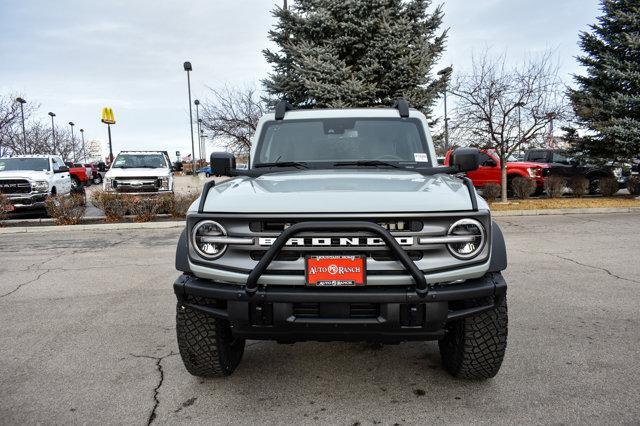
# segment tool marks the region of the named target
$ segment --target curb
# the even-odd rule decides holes
[[[527,210],[520,210],[492,211],[491,213],[492,217],[526,216],[564,215],[579,214],[598,214],[625,213],[640,212],[640,207],[625,207],[623,208],[581,208],[549,209]]]
[[[0,228],[0,234],[33,233],[67,232],[80,231],[103,231],[120,230],[143,229],[162,229],[181,228],[185,226],[185,220],[181,221],[173,221],[153,222],[133,223],[91,224],[70,225],[56,226],[16,226]]]

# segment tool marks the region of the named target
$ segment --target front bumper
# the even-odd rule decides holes
[[[8,200],[13,206],[16,209],[22,210],[37,209],[41,209],[45,208],[45,202],[48,195],[47,193],[37,193],[33,193],[25,194],[5,194]]]
[[[253,296],[247,294],[243,286],[218,283],[184,274],[174,282],[174,289],[180,309],[193,309],[214,317],[230,321],[233,333],[238,337],[286,342],[313,340],[326,341],[338,340],[355,341],[361,340],[395,342],[410,340],[436,340],[443,337],[446,323],[493,309],[506,293],[506,283],[500,274],[488,274],[479,279],[469,280],[459,284],[430,287],[425,297],[417,295],[414,287],[395,288],[391,287],[337,288],[319,288],[280,286],[260,287]]]
[[[107,192],[113,194],[121,195],[126,196],[147,196],[149,197],[160,196],[174,193],[174,191],[172,190],[148,191],[136,192],[122,192],[117,190],[109,189],[108,188]]]

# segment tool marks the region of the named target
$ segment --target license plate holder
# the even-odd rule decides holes
[[[366,285],[366,259],[364,255],[317,255],[317,256],[305,256],[305,274],[307,286],[318,287],[357,287]]]

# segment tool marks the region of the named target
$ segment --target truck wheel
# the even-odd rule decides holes
[[[177,305],[176,324],[177,338],[180,354],[187,371],[194,376],[205,377],[222,377],[232,374],[240,362],[244,352],[245,340],[233,337],[229,321],[217,319],[211,316],[187,307],[183,307],[179,301]]]
[[[507,345],[508,319],[506,295],[499,302],[496,308],[472,317],[468,317],[449,324],[444,338],[439,341],[439,347],[443,365],[446,371],[457,378],[477,380],[492,378],[497,374],[501,366]],[[490,303],[491,299],[480,302],[484,303]]]
[[[71,188],[72,192],[76,191],[77,189],[78,188],[82,186],[80,182],[77,178],[73,177],[71,179]]]

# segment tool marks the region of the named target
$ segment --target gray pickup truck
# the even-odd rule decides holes
[[[497,375],[504,357],[507,340],[506,284],[500,272],[507,267],[505,243],[498,225],[492,221],[489,208],[463,173],[478,168],[478,150],[467,148],[456,150],[451,167],[439,167],[425,116],[399,99],[393,108],[294,110],[284,101],[260,120],[253,141],[248,170],[237,170],[232,154],[212,153],[210,162],[217,174],[234,177],[217,185],[210,181],[204,187],[201,197],[191,207],[177,247],[176,268],[183,273],[173,284],[177,300],[177,336],[180,353],[186,369],[193,375],[207,377],[230,375],[241,362],[246,339],[274,340],[283,344],[301,341],[366,341],[387,343],[438,340],[444,369],[457,378],[486,379]]]

